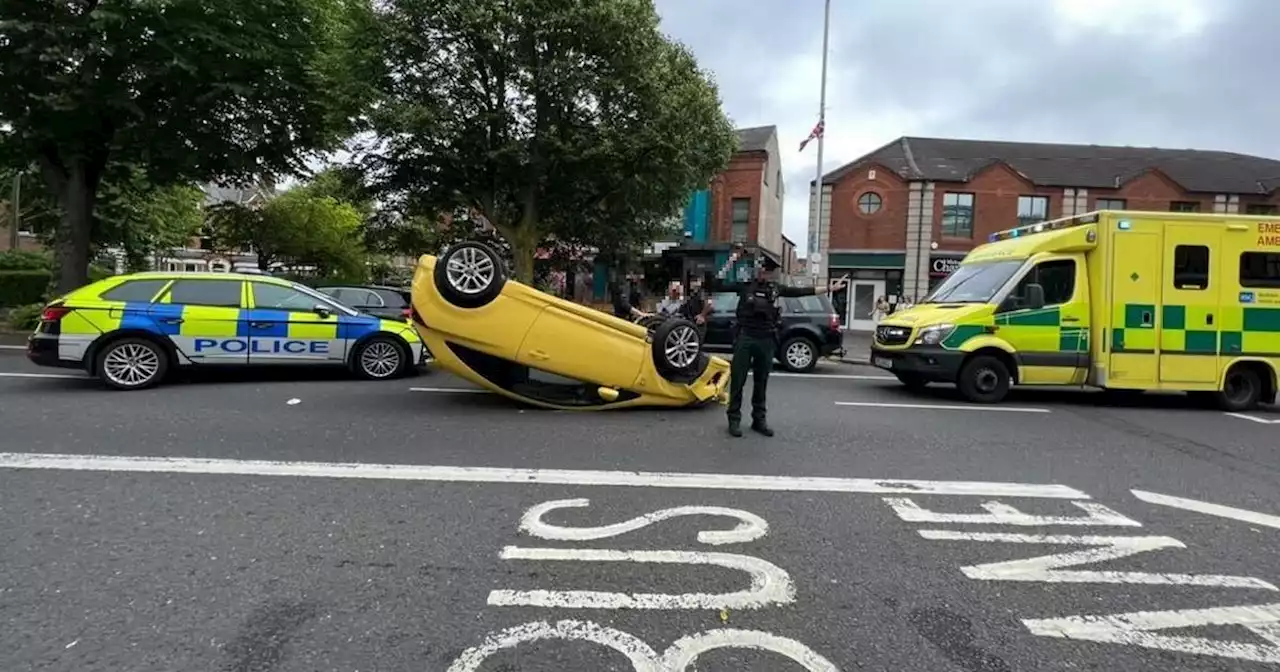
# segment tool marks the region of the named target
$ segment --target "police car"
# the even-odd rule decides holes
[[[197,365],[345,365],[363,379],[390,379],[408,373],[423,360],[422,340],[408,323],[363,314],[303,285],[268,276],[232,273],[143,273],[110,277],[74,291],[50,303],[42,313],[38,327],[28,340],[28,358],[38,365],[85,370],[113,388],[127,390],[148,388],[162,381],[173,367]]]

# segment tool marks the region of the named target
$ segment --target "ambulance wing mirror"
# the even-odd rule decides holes
[[[313,310],[319,317],[324,318],[328,318],[333,312],[331,308],[323,304],[316,304],[313,308]]]
[[[1025,303],[1024,308],[1031,310],[1043,308],[1045,304],[1045,291],[1041,284],[1031,283],[1026,286]]]

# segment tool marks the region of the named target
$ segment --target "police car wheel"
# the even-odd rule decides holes
[[[692,375],[701,375],[698,369],[706,367],[706,358],[702,357],[702,339],[696,326],[690,321],[678,318],[672,318],[664,321],[654,329],[651,346],[655,367],[660,375],[668,379],[682,379]]]
[[[460,308],[480,308],[490,303],[499,296],[506,281],[505,264],[496,251],[484,244],[477,242],[463,242],[451,247],[439,258],[434,269],[433,278],[437,291],[449,303]]]
[[[408,368],[407,364],[409,357],[404,347],[397,342],[389,338],[375,337],[361,344],[353,357],[352,365],[358,375],[368,380],[384,380],[394,378],[404,374]]]
[[[980,355],[972,358],[962,367],[957,383],[957,388],[967,400],[977,403],[993,404],[1002,401],[1007,395],[1012,383],[1012,377],[1007,366],[995,356]]]
[[[781,348],[781,363],[789,372],[805,373],[813,371],[816,367],[818,361],[817,350],[812,341],[804,336],[795,336],[785,341]]]
[[[132,390],[143,389],[156,385],[165,378],[169,363],[169,357],[162,347],[151,341],[140,338],[125,338],[107,344],[100,349],[95,364],[95,370],[99,378],[109,387],[120,390]]]

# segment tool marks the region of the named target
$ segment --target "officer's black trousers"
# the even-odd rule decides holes
[[[744,335],[739,335],[735,342],[731,365],[730,395],[727,415],[730,423],[740,423],[742,416],[742,399],[748,371],[752,372],[752,423],[764,424],[766,416],[767,385],[777,347],[775,338]]]

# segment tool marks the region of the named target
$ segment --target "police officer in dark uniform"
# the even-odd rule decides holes
[[[774,436],[774,430],[768,425],[766,415],[767,384],[777,350],[777,332],[780,325],[780,312],[777,304],[779,297],[795,297],[819,294],[844,287],[846,280],[836,280],[829,288],[780,286],[773,276],[778,265],[767,258],[756,258],[754,277],[746,282],[713,281],[713,291],[729,291],[738,293],[736,313],[737,327],[731,364],[730,398],[727,414],[729,434],[736,437],[741,437],[742,400],[748,369],[754,378],[752,393],[752,430],[766,437]],[[740,246],[731,254],[726,268],[731,268],[744,255]]]

